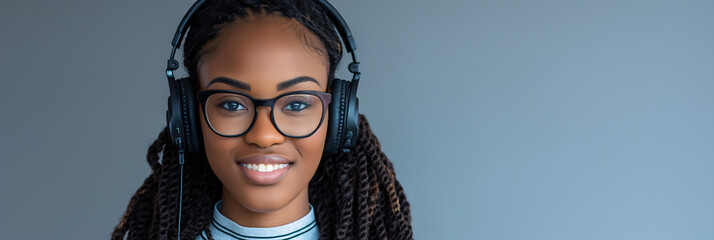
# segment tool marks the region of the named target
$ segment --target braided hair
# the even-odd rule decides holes
[[[365,116],[359,115],[359,134],[355,148],[352,152],[323,157],[309,185],[309,201],[313,205],[321,239],[412,239],[410,207],[402,187],[397,180],[392,164],[381,150],[380,143],[372,132]],[[296,18],[321,40],[320,44],[312,43],[303,35],[303,41],[314,50],[327,58],[329,62],[328,82],[334,78],[334,71],[342,56],[339,39],[323,8],[312,1],[255,1],[217,0],[208,2],[193,16],[184,47],[184,62],[190,77],[197,79],[196,67],[201,57],[213,50],[204,48],[206,43],[216,38],[223,25],[252,12],[278,13],[287,18]],[[177,227],[180,172],[177,148],[171,143],[169,130],[165,127],[148,149],[147,161],[152,171],[131,199],[125,212],[112,234],[112,239],[173,239],[177,237]],[[184,172],[181,232],[182,239],[195,239],[203,230],[212,239],[209,229],[213,213],[213,206],[221,197],[222,185],[209,166],[205,153],[188,154]]]

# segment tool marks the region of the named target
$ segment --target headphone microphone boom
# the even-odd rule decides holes
[[[181,210],[183,178],[183,167],[185,160],[185,153],[200,153],[203,149],[203,143],[200,125],[196,90],[193,84],[195,80],[190,77],[175,79],[174,72],[180,65],[178,61],[174,59],[176,51],[180,46],[185,33],[189,28],[188,23],[196,12],[205,4],[208,0],[198,0],[190,8],[184,16],[179,24],[171,43],[172,49],[167,63],[166,74],[169,85],[170,93],[166,115],[167,126],[170,132],[171,142],[177,147],[179,156],[179,163],[181,167],[180,196],[178,223],[178,236],[180,240]],[[330,155],[349,152],[355,147],[359,128],[359,100],[356,95],[361,74],[355,52],[356,46],[352,33],[339,12],[326,0],[317,0],[337,30],[346,49],[351,54],[352,60],[347,69],[353,74],[352,80],[348,81],[335,78],[330,89],[332,96],[331,102],[328,107],[329,115],[327,135],[323,154]]]

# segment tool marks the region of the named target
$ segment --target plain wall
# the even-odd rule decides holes
[[[367,116],[395,170],[411,204],[415,238],[422,239],[714,239],[714,1],[452,1],[359,1],[333,0],[355,34],[363,77],[359,92],[361,112]],[[1,0],[0,5],[0,235],[0,239],[108,239],[134,193],[151,171],[145,160],[146,150],[165,124],[167,86],[164,71],[174,30],[192,0],[120,1]]]

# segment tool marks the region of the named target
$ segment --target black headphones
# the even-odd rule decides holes
[[[173,71],[179,68],[179,62],[174,59],[176,49],[180,47],[181,41],[188,27],[188,23],[193,15],[207,0],[198,0],[190,8],[181,21],[171,42],[172,48],[166,71],[166,75],[169,83],[170,93],[168,100],[168,109],[166,113],[167,124],[173,144],[178,147],[180,164],[184,163],[184,151],[191,153],[197,153],[203,151],[201,128],[199,120],[198,102],[196,98],[196,90],[193,83],[194,79],[188,77],[175,80]],[[345,46],[347,51],[351,53],[352,61],[347,69],[354,75],[351,81],[334,78],[331,88],[332,99],[329,108],[329,116],[327,136],[324,151],[327,155],[335,154],[339,152],[348,152],[355,147],[358,130],[358,109],[359,102],[356,95],[360,76],[359,66],[355,54],[356,45],[348,26],[337,10],[325,0],[318,0],[319,4],[326,10],[329,17],[337,29]]]

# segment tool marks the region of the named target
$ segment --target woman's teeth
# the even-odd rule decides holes
[[[249,169],[254,170],[260,172],[271,172],[275,170],[289,166],[289,164],[251,164],[239,163],[243,166]]]

